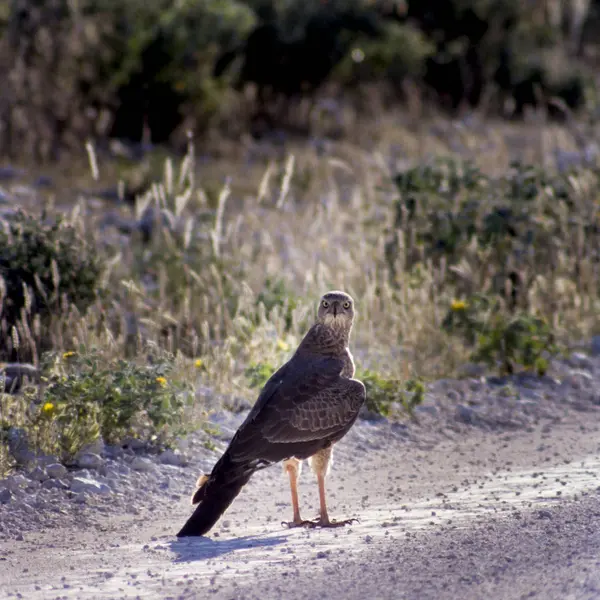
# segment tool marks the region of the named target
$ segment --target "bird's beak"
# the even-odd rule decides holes
[[[334,301],[332,306],[333,310],[334,319],[337,315],[338,304],[337,301]]]

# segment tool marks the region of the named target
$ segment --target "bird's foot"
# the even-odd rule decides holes
[[[319,518],[313,521],[307,520],[295,521],[287,523],[285,522],[282,523],[290,528],[297,527],[302,527],[314,529],[315,528],[336,528],[360,522],[356,518],[352,518],[344,520],[332,520]]]
[[[344,527],[344,526],[353,524],[354,523],[358,523],[358,519],[354,518],[343,520],[333,520],[320,518],[312,522],[312,527],[331,528]]]
[[[303,527],[310,528],[315,527],[313,521],[307,520],[297,519],[297,520],[286,522],[288,521],[282,521],[282,526],[289,528],[294,528]]]

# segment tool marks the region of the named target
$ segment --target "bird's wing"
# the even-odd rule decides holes
[[[291,456],[308,455],[321,448],[324,442],[339,439],[349,428],[355,420],[366,396],[364,386],[358,381],[340,377],[343,362],[340,358],[330,357],[300,362],[293,359],[268,382],[251,413],[235,435],[229,447],[230,456],[236,460],[259,459],[275,461]]]

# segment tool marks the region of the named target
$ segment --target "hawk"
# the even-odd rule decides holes
[[[212,528],[256,471],[282,461],[290,480],[293,514],[289,527],[336,527],[352,523],[352,519],[340,521],[330,520],[326,503],[325,480],[330,465],[333,445],[343,437],[353,425],[366,398],[366,392],[363,383],[353,378],[355,367],[348,345],[354,316],[354,301],[347,293],[331,290],[320,299],[317,319],[302,341],[291,359],[272,375],[263,388],[254,406],[209,475],[201,475],[191,502],[197,506],[177,537],[204,535]],[[297,483],[301,468],[301,461],[309,458],[318,481],[320,514],[316,522],[301,519],[298,500]]]

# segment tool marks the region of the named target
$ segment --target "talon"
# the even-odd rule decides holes
[[[334,520],[330,521],[331,520],[322,520],[320,519],[314,522],[315,527],[329,528],[344,527],[342,526],[350,525],[358,521],[358,519],[354,518],[338,521]]]
[[[311,521],[307,520],[302,520],[298,521],[292,521],[290,522],[282,521],[281,525],[290,529],[292,528],[305,527],[310,528],[314,528],[317,526],[316,522]]]

